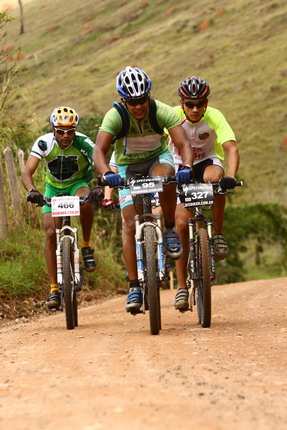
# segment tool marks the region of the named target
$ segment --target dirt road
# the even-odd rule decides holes
[[[162,291],[162,312],[163,328],[159,336],[150,336],[148,314],[134,317],[124,311],[125,296],[119,297],[81,309],[79,315],[79,327],[71,331],[66,331],[63,314],[58,313],[35,321],[15,323],[1,327],[0,427],[11,430],[66,429],[94,430],[103,429],[144,429],[257,430],[286,429],[287,423],[287,312],[286,278],[265,281],[257,281],[213,287],[213,319],[211,329],[202,329],[197,324],[196,313],[179,314],[172,307],[174,291]]]

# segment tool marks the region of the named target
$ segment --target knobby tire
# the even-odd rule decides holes
[[[64,236],[63,241],[63,259],[62,263],[63,267],[63,280],[64,296],[65,308],[66,322],[66,326],[68,330],[73,329],[77,325],[77,320],[75,325],[76,311],[77,306],[76,301],[76,295],[74,285],[74,278],[72,270],[72,261],[71,257],[72,257],[71,241],[68,236]]]
[[[210,327],[211,323],[211,287],[210,264],[210,251],[209,242],[206,231],[203,227],[198,230],[198,238],[196,246],[197,264],[198,275],[197,290],[196,294],[197,298],[197,310],[198,314],[199,322],[203,328]]]
[[[147,295],[148,305],[149,309],[150,329],[150,333],[153,335],[158,335],[161,326],[160,305],[159,289],[156,277],[157,268],[156,251],[156,243],[155,230],[153,226],[148,225],[144,227],[144,245],[146,265],[146,273]]]

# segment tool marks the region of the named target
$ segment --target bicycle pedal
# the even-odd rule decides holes
[[[142,313],[144,312],[141,310],[135,310],[131,311],[127,310],[127,312],[135,316],[136,315]]]
[[[189,308],[187,309],[179,309],[180,314],[181,313],[184,313],[192,310]]]
[[[57,307],[53,308],[48,308],[48,311],[53,312],[62,311],[64,310],[60,307],[56,308]]]

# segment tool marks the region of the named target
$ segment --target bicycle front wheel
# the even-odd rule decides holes
[[[161,324],[160,305],[159,289],[156,277],[157,264],[156,255],[156,240],[154,227],[150,225],[145,226],[143,231],[144,237],[144,244],[146,267],[146,274],[147,296],[149,310],[150,328],[150,332],[153,336],[159,334]]]
[[[210,252],[209,243],[206,230],[204,228],[200,228],[198,232],[198,239],[196,245],[197,268],[198,274],[198,278],[196,290],[196,295],[197,309],[199,322],[203,328],[210,327],[211,323],[211,287],[210,264]]]
[[[63,279],[64,299],[65,307],[66,323],[67,330],[74,329],[78,322],[74,320],[77,319],[77,309],[76,294],[74,286],[74,279],[72,259],[72,252],[71,241],[69,236],[64,236],[63,239],[62,263],[63,267]]]

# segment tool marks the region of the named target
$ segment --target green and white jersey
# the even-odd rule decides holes
[[[92,156],[94,144],[86,135],[76,132],[73,141],[70,146],[63,150],[59,147],[53,132],[41,136],[36,140],[32,148],[30,155],[34,156],[40,159],[45,159],[47,168],[45,180],[47,184],[60,189],[68,187],[78,181],[83,180],[87,182],[90,182],[92,178]]]
[[[126,138],[117,139],[114,144],[115,159],[116,165],[126,165],[139,163],[150,160],[156,157],[168,149],[168,136],[164,132],[161,136],[153,130],[148,117],[148,111],[141,123],[141,131],[136,120],[127,110],[129,116],[130,124],[129,132]],[[180,121],[176,113],[173,108],[161,102],[156,100],[156,115],[159,126],[168,130],[176,126],[180,125]],[[119,133],[122,127],[122,119],[115,106],[106,113],[99,131],[107,132],[115,136]]]
[[[234,133],[224,116],[219,110],[208,106],[204,115],[200,121],[196,123],[192,123],[187,119],[181,106],[176,106],[174,109],[181,121],[182,126],[185,130],[188,139],[194,149],[195,158],[194,165],[209,158],[217,158],[220,160],[224,160],[224,153],[223,144],[228,141],[236,141]],[[171,150],[176,164],[182,164],[180,155],[177,149],[171,141]]]

